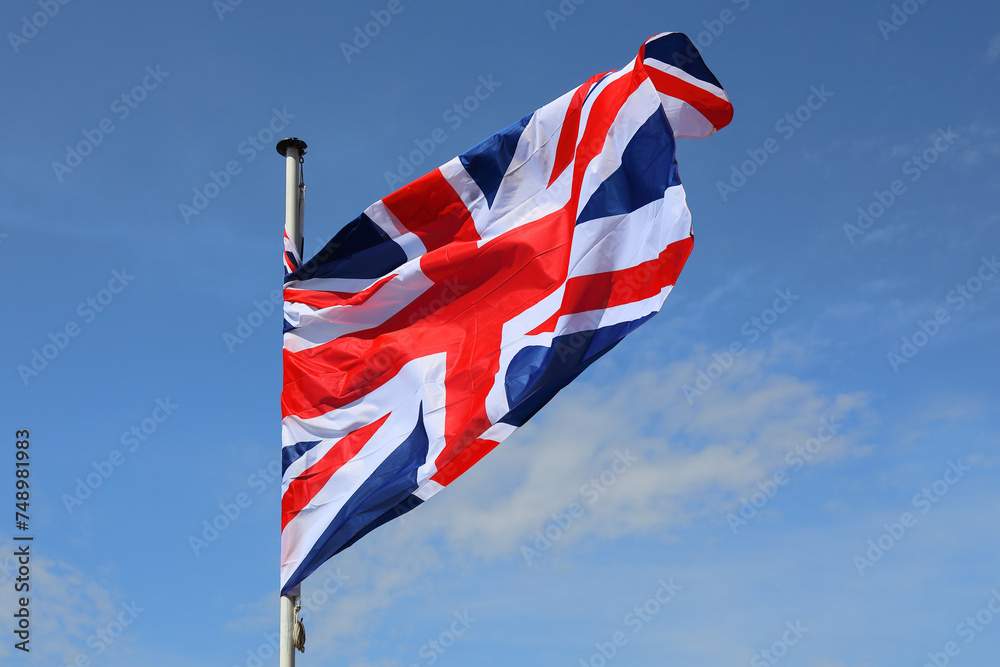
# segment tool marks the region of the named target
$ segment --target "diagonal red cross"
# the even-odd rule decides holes
[[[581,141],[575,143],[581,108],[598,74],[578,89],[570,104],[555,157],[551,185],[565,168],[573,167],[570,199],[564,207],[483,243],[468,209],[438,169],[383,199],[384,205],[405,228],[419,237],[427,251],[420,259],[420,269],[433,285],[380,326],[346,335],[316,347],[294,353],[285,350],[285,386],[282,395],[283,416],[315,417],[356,401],[393,378],[405,364],[417,358],[443,352],[446,359],[445,448],[436,460],[434,480],[445,486],[490,451],[498,443],[478,438],[492,425],[486,411],[486,400],[498,375],[504,325],[567,283],[561,307],[538,331],[553,331],[559,315],[601,309],[656,294],[674,281],[691,247],[670,247],[659,258],[630,269],[566,281],[581,188],[587,165],[602,151],[610,126],[625,100],[647,76],[639,66],[631,75],[612,81],[595,100]],[[318,308],[364,302],[394,276],[387,276],[360,294],[341,295],[303,290],[286,290],[286,299]]]

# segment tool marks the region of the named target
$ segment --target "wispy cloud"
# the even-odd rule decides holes
[[[709,351],[700,351],[681,361],[634,371],[629,382],[608,387],[596,382],[577,381],[529,424],[426,505],[387,526],[321,568],[303,586],[304,596],[317,589],[334,567],[351,578],[308,622],[312,655],[351,655],[365,650],[366,638],[379,635],[381,619],[404,598],[423,594],[427,575],[455,558],[472,559],[480,569],[493,561],[506,567],[523,564],[522,545],[534,541],[536,532],[575,502],[587,509],[555,547],[569,554],[635,534],[682,541],[685,528],[697,521],[712,521],[728,532],[723,517],[758,481],[786,466],[785,455],[815,435],[822,419],[833,417],[845,425],[810,465],[863,453],[868,398],[861,393],[829,394],[820,386],[781,371],[789,351],[763,350],[741,356],[695,405],[688,404],[682,388],[714,359]],[[243,607],[241,616],[264,630],[276,596],[271,593]],[[636,460],[625,469],[614,464],[623,454]]]
[[[989,121],[977,120],[968,125],[964,131],[967,137],[966,143],[961,155],[962,162],[967,165],[978,166],[989,160],[994,160],[1000,157],[1000,126]]]
[[[699,304],[699,308],[706,308],[731,292],[746,286],[748,280],[754,272],[750,267],[745,267],[729,274],[723,283],[710,290],[705,296],[700,299]]]
[[[559,546],[593,538],[609,538],[654,530],[661,534],[685,526],[699,516],[719,512],[755,482],[781,465],[787,452],[814,436],[822,418],[856,419],[868,403],[863,394],[826,395],[820,387],[777,371],[777,360],[761,351],[740,356],[692,406],[685,398],[684,385],[695,382],[700,369],[710,366],[714,357],[707,351],[665,367],[636,372],[629,381],[611,390],[595,384],[582,384],[558,399],[539,417],[430,503],[449,503],[447,513],[424,508],[419,530],[442,534],[453,549],[487,558],[520,557],[520,545],[555,514],[575,503],[586,504],[587,512]],[[837,456],[860,444],[859,434],[846,429],[825,448],[824,456]],[[625,451],[639,461],[617,476],[622,481],[600,485],[601,474],[614,467],[615,458]],[[587,500],[596,478],[601,496],[590,505]]]
[[[90,661],[95,661],[97,647],[103,647],[102,655],[111,655],[122,652],[134,641],[135,633],[127,629],[108,644],[97,634],[118,618],[122,610],[121,603],[132,603],[131,599],[92,578],[69,563],[39,555],[31,555],[30,560],[31,655],[38,656],[47,664],[82,664],[75,661],[81,656]],[[0,607],[13,614],[18,596],[15,592],[4,556],[0,556],[0,575],[5,581],[0,587]],[[0,539],[0,554],[14,554],[15,543],[3,535]],[[12,648],[13,640],[0,642],[0,656],[8,656],[20,652]]]
[[[1000,57],[1000,33],[999,33],[993,37],[990,42],[987,49],[987,59],[991,64],[996,62]]]

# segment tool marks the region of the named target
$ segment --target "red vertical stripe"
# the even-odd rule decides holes
[[[575,217],[579,202],[583,179],[590,162],[603,151],[610,129],[627,100],[647,78],[644,68],[636,61],[631,72],[610,82],[600,91],[589,112],[587,122],[576,151],[570,200],[565,209]]]
[[[553,163],[552,173],[548,183],[549,187],[559,177],[572,161],[575,154],[583,104],[588,94],[594,85],[608,73],[602,73],[594,76],[577,89],[570,103],[561,131]]]

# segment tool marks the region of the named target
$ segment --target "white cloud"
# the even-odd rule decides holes
[[[1000,156],[1000,126],[990,122],[977,119],[966,126],[961,132],[966,141],[961,153],[961,162],[970,166],[979,166],[989,160],[994,160]]]
[[[860,394],[826,395],[819,386],[777,371],[790,358],[801,358],[803,352],[787,341],[768,352],[746,352],[690,406],[682,389],[714,360],[710,351],[700,351],[685,360],[669,364],[655,363],[629,373],[626,381],[612,382],[616,367],[595,368],[584,382],[577,381],[523,428],[452,485],[422,507],[378,531],[321,568],[303,584],[303,596],[313,595],[336,568],[349,579],[306,623],[311,655],[363,655],[370,637],[383,635],[382,621],[404,598],[429,594],[429,573],[455,560],[521,562],[521,545],[535,540],[535,532],[576,501],[587,510],[558,543],[556,548],[584,551],[603,542],[634,534],[666,540],[683,538],[683,528],[699,520],[725,526],[724,516],[757,482],[786,467],[785,454],[817,434],[823,418],[832,418],[843,425],[837,436],[825,443],[812,463],[858,453],[868,398]],[[246,619],[265,631],[273,618],[276,595],[271,593],[243,609]],[[619,451],[640,459],[605,487]],[[591,504],[580,489],[593,481],[599,496]]]
[[[757,481],[783,466],[786,453],[816,435],[823,417],[851,423],[867,405],[862,394],[826,396],[818,386],[775,371],[780,360],[759,351],[745,353],[689,406],[683,390],[714,362],[707,351],[680,362],[633,373],[626,383],[603,385],[596,381],[572,387],[472,470],[414,514],[407,539],[417,539],[417,534],[443,534],[453,549],[487,558],[521,558],[520,545],[533,540],[536,532],[575,502],[587,511],[559,543],[560,547],[591,538],[609,538],[636,533],[668,533],[706,514],[721,513]],[[817,460],[838,456],[859,444],[859,434],[846,427],[822,449]],[[617,452],[626,452],[640,459],[607,488],[599,479],[611,480]]]
[[[641,587],[667,573],[685,586],[685,596],[630,648],[685,654],[698,664],[735,664],[768,644],[785,619],[800,618],[816,630],[802,647],[801,663],[825,667],[863,667],[857,658],[845,661],[827,629],[857,642],[869,641],[870,628],[886,615],[909,619],[887,630],[873,654],[884,655],[911,633],[910,613],[924,626],[935,620],[915,611],[907,591],[932,552],[957,559],[982,547],[982,510],[969,514],[969,507],[985,508],[975,481],[953,494],[875,572],[877,577],[858,578],[850,559],[883,524],[906,509],[910,490],[935,477],[937,467],[892,476],[878,486],[889,491],[889,504],[857,505],[858,486],[846,495],[832,495],[808,524],[760,524],[757,531],[732,537],[734,548],[674,547],[668,560],[640,556],[626,568],[613,542],[621,536],[644,536],[647,542],[692,540],[688,525],[714,526],[718,535],[729,537],[723,516],[760,481],[786,465],[784,453],[817,434],[821,418],[833,416],[842,425],[836,437],[825,443],[812,465],[863,454],[872,416],[863,393],[832,393],[787,371],[809,353],[787,341],[741,356],[690,406],[681,390],[714,360],[709,350],[671,364],[649,363],[646,369],[629,373],[627,382],[614,383],[608,367],[595,369],[586,382],[575,384],[525,428],[425,506],[375,533],[325,566],[304,584],[304,594],[317,590],[334,567],[350,577],[344,587],[306,622],[312,660],[336,656],[347,664],[369,667],[374,663],[354,662],[375,640],[402,641],[401,663],[375,662],[381,666],[414,662],[422,638],[401,610],[458,608],[471,598],[490,611],[478,641],[497,641],[498,629],[522,604],[551,604],[567,626],[561,639],[569,651],[590,647],[588,630],[572,631],[574,619],[609,623],[608,632],[621,626],[613,615],[649,594]],[[552,516],[581,498],[579,487],[608,469],[618,449],[640,457],[565,535],[537,567],[526,567],[519,550]],[[449,587],[466,563],[478,572],[531,581],[533,594],[513,588],[508,596],[493,583],[468,581]],[[983,413],[982,402],[962,399],[927,413],[925,422],[967,420]],[[593,581],[615,596],[597,609]],[[815,590],[829,591],[822,606],[813,604]],[[260,602],[273,619],[274,594]],[[633,350],[635,357],[651,358],[649,351]],[[799,592],[773,593],[782,585]],[[896,592],[886,603],[883,587]],[[740,629],[720,634],[719,625]],[[586,559],[597,551],[602,560]]]
[[[991,39],[991,40],[988,46],[987,53],[987,58],[990,63],[995,63],[1000,57],[1000,32]]]
[[[911,233],[911,227],[909,223],[903,222],[886,222],[881,224],[875,229],[866,233],[861,240],[859,244],[870,245],[880,243],[884,245],[889,246],[896,242],[896,240]]]
[[[46,663],[73,664],[81,654],[94,662],[99,647],[104,646],[103,655],[121,654],[128,651],[136,636],[134,629],[127,628],[113,642],[107,643],[96,634],[118,619],[123,604],[133,601],[93,579],[68,563],[33,554],[30,557],[29,592],[29,608],[31,615],[31,642],[29,646],[32,655],[42,658]],[[17,575],[17,564],[9,557],[22,542],[15,543],[4,536],[0,541],[0,554],[4,554],[0,568],[0,608],[13,612],[17,607],[17,600],[23,593],[16,593],[11,582]],[[8,656],[19,652],[9,640],[0,643],[0,656]],[[142,622],[140,616],[134,619],[130,622]],[[111,630],[117,633],[117,626]]]
[[[385,614],[403,598],[423,592],[419,582],[420,577],[440,566],[440,559],[434,548],[425,539],[401,538],[391,530],[384,530],[338,555],[315,572],[302,584],[301,611],[307,638],[306,647],[310,655],[337,656],[364,654],[369,646],[369,637],[376,636],[372,628],[378,628]],[[253,600],[235,605],[233,616],[222,624],[226,631],[248,637],[256,643],[260,635],[274,632],[279,606],[278,590],[274,589]],[[350,667],[389,667],[389,663],[354,662]],[[405,524],[409,519],[405,516],[391,524],[397,527]]]
[[[745,289],[749,279],[755,271],[751,268],[745,267],[729,274],[726,278],[724,283],[713,288],[703,297],[699,301],[699,308],[705,308],[714,303],[731,292],[741,289]]]
[[[910,284],[910,280],[898,276],[896,277],[875,279],[861,285],[859,289],[863,292],[880,295],[894,292]],[[870,312],[870,304],[865,304],[869,307],[864,312]]]

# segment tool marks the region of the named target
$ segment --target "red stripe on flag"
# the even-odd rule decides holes
[[[603,150],[610,129],[628,98],[635,92],[647,77],[644,68],[635,63],[632,72],[610,82],[598,95],[589,111],[586,125],[577,147],[570,199],[564,209],[576,216],[583,179],[590,162]]]
[[[733,106],[726,100],[714,94],[653,67],[643,67],[650,79],[658,91],[664,94],[681,100],[689,104],[705,117],[717,130],[723,128],[731,122],[733,117]]]
[[[438,169],[382,200],[403,226],[419,236],[429,252],[420,258],[423,273],[436,284],[402,312],[373,329],[358,332],[297,353],[284,350],[284,388],[282,392],[282,414],[310,418],[347,404],[387,382],[411,359],[439,351],[449,352],[449,369],[453,368],[455,352],[468,364],[488,365],[478,377],[491,377],[499,363],[494,353],[500,347],[502,323],[555,289],[566,279],[574,218],[579,204],[581,184],[589,162],[602,151],[609,129],[625,102],[647,78],[644,69],[637,66],[631,73],[604,86],[591,107],[575,159],[571,198],[563,208],[478,247],[479,237],[469,212]],[[446,449],[440,458],[448,460],[490,427],[470,424],[483,415],[458,417],[467,410],[449,405]],[[464,311],[489,311],[482,306],[495,301],[486,297],[501,286],[509,297],[503,300],[499,312],[474,316],[473,335],[452,323]],[[462,298],[445,298],[446,279],[461,287]],[[478,392],[453,393],[449,385],[449,395],[465,395],[468,400],[479,400]],[[427,309],[437,300],[444,307]]]
[[[437,463],[442,466],[431,479],[445,487],[463,474],[495,448],[500,442],[489,440],[477,439],[446,463],[441,463],[440,456]]]
[[[654,259],[627,269],[590,275],[574,277],[567,280],[561,307],[555,314],[527,335],[535,335],[546,332],[554,333],[559,318],[565,315],[600,310],[643,300],[657,295],[666,287],[675,283],[693,247],[693,237],[688,237],[671,244]]]
[[[572,161],[575,155],[583,104],[592,87],[608,73],[602,73],[594,76],[578,88],[570,102],[564,122],[560,131],[560,135],[553,163],[552,173],[548,183],[550,187]]]
[[[316,495],[324,487],[331,477],[349,461],[355,457],[390,415],[387,414],[375,422],[357,429],[340,440],[316,463],[291,481],[282,498],[282,530]]]
[[[438,168],[382,199],[385,206],[407,230],[414,233],[423,243],[428,253],[440,248],[453,241],[475,241],[480,239],[471,215],[457,193]]]
[[[379,280],[369,287],[357,293],[293,289],[284,289],[284,301],[304,304],[318,309],[336,306],[353,306],[363,304],[376,293],[388,282],[395,278],[397,274],[391,274]]]
[[[521,226],[480,246],[474,242],[456,243],[421,258],[423,271],[435,283],[398,313],[374,328],[354,332],[297,353],[284,349],[284,386],[281,396],[282,416],[315,417],[352,402],[390,381],[408,361],[444,351],[448,356],[448,396],[463,396],[468,405],[448,404],[447,441],[458,442],[457,433],[462,432],[460,449],[483,433],[490,424],[467,426],[474,418],[467,415],[490,389],[490,381],[475,378],[492,378],[498,369],[503,324],[555,290],[565,278],[574,226],[572,217],[563,209]],[[443,460],[455,455],[449,450]]]

